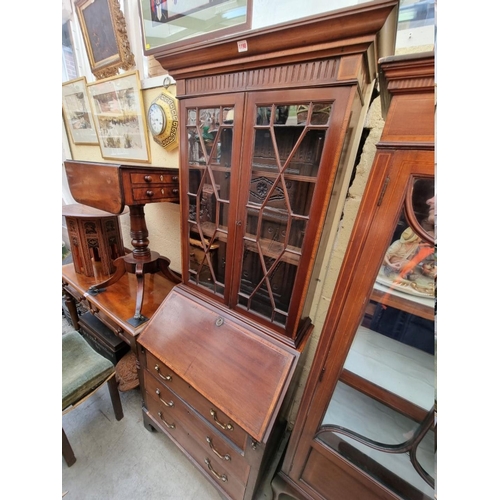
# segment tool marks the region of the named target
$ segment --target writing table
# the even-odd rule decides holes
[[[86,276],[75,272],[74,265],[70,263],[62,266],[62,285],[65,296],[65,302],[68,308],[75,329],[79,329],[79,323],[76,303],[81,302],[116,335],[130,345],[131,349],[137,354],[136,339],[148,323],[148,321],[142,323],[135,327],[126,320],[135,313],[137,289],[138,284],[135,275],[128,273],[123,274],[119,280],[94,296],[88,292],[89,288],[99,282],[100,278]],[[149,273],[144,276],[144,294],[142,308],[145,315],[150,318],[155,312],[176,283],[166,278],[160,273]]]

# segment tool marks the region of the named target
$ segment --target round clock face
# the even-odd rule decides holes
[[[157,135],[161,134],[164,130],[166,125],[166,116],[164,110],[157,103],[153,103],[150,107],[148,113],[148,125],[153,135]]]

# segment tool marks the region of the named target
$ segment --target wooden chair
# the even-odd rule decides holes
[[[115,368],[113,363],[92,349],[76,330],[62,335],[62,411],[63,415],[74,409],[94,394],[106,381],[107,383],[116,419],[120,421],[123,417],[123,411],[115,374]],[[75,463],[76,458],[63,428],[62,433],[62,454],[69,468]]]

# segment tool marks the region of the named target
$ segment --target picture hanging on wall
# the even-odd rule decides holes
[[[143,38],[143,48],[146,55],[153,54],[166,49],[176,50],[190,44],[210,40],[249,29],[251,25],[252,0],[177,0],[173,1],[161,0],[140,0],[141,25]]]
[[[91,70],[97,79],[105,78],[117,75],[120,69],[126,71],[135,67],[135,58],[131,51],[127,33],[126,21],[120,7],[118,0],[75,0],[75,5],[83,36]]]
[[[63,115],[67,130],[74,144],[97,144],[98,140],[89,102],[86,78],[84,77],[63,83],[62,88],[62,107]]]
[[[138,71],[133,71],[88,84],[87,86],[90,98],[92,112],[96,126],[98,139],[101,150],[102,157],[107,159],[146,162],[150,163],[150,152],[148,135],[146,131],[146,124],[142,94],[140,90],[140,81]]]

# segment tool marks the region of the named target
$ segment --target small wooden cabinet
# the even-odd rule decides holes
[[[321,500],[382,499],[434,499],[436,438],[436,371],[435,350],[436,338],[434,322],[437,264],[435,240],[434,139],[434,55],[426,54],[381,59],[381,91],[386,121],[369,178],[345,256],[281,470],[273,482],[275,500],[292,498]]]
[[[115,270],[112,262],[125,253],[118,216],[80,204],[63,205],[62,213],[66,221],[72,256],[75,271],[89,277],[104,278],[112,274]]]

